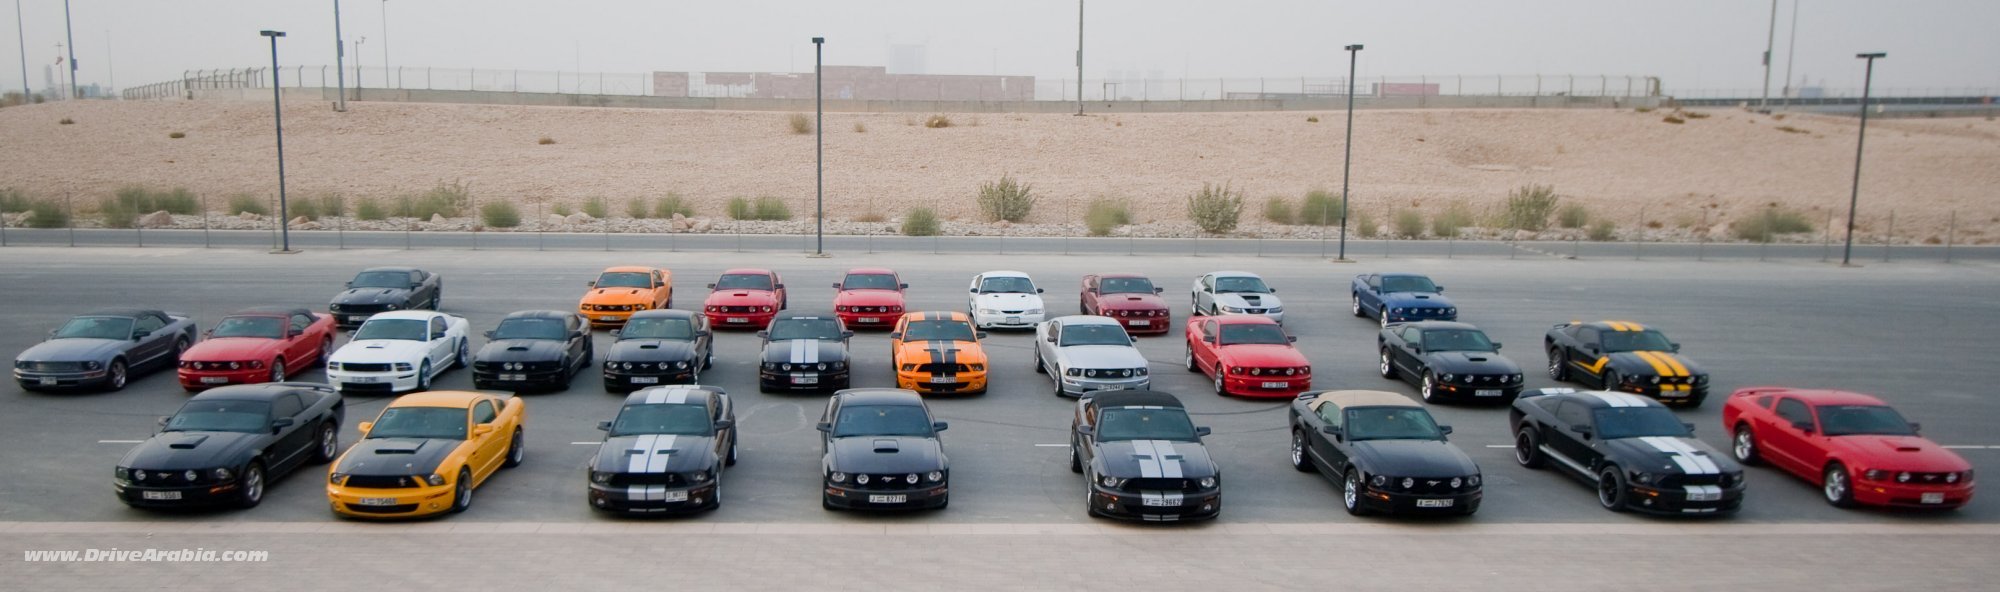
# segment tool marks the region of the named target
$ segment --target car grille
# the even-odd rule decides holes
[[[1728,474],[1668,474],[1661,477],[1655,485],[1661,488],[1674,488],[1690,486],[1712,486],[1733,487],[1741,477]]]
[[[508,372],[522,372],[543,371],[557,369],[559,362],[474,362],[474,371],[491,373]],[[519,364],[513,368],[504,367],[508,363]]]
[[[1121,490],[1128,492],[1153,491],[1168,491],[1197,492],[1196,481],[1192,479],[1165,478],[1133,478],[1125,481]]]
[[[892,308],[899,312],[901,307],[879,306],[840,306],[836,312],[867,313],[888,313],[892,312]]]
[[[136,485],[155,487],[195,485],[214,481],[208,471],[195,471],[195,479],[191,480],[186,477],[187,469],[164,471],[148,470],[142,471],[134,470],[131,474],[131,482]],[[145,476],[142,480],[138,475],[143,472]]]
[[[379,489],[413,488],[421,486],[423,482],[416,477],[404,475],[381,476],[365,475],[351,475],[343,482],[343,486],[349,487]]]
[[[335,304],[330,306],[329,310],[333,312],[345,314],[363,314],[383,312],[391,309],[389,304]]]
[[[1450,316],[1447,314],[1448,308],[1440,307],[1410,307],[1408,308],[1401,308],[1399,314],[1411,318],[1433,318]]]
[[[859,475],[851,476],[849,480],[854,489],[872,491],[893,491],[921,489],[927,485],[921,474],[917,482],[913,484],[908,482],[909,472],[900,474],[868,474],[869,482],[865,484],[859,483]]]
[[[925,363],[918,365],[916,371],[922,373],[932,374],[953,373],[963,373],[969,371],[969,367],[964,364]]]
[[[639,305],[585,305],[583,310],[602,312],[624,312],[638,310],[643,310],[643,307]]]
[[[36,362],[18,362],[16,367],[23,370],[45,372],[73,372],[83,370],[83,362],[64,362],[38,361]]]
[[[1927,485],[1948,484],[1947,480],[1953,473],[1946,472],[1930,473],[1916,473],[1912,472],[1910,480],[1906,483],[1913,484],[1923,484]],[[1948,482],[1954,484],[1963,480]]]
[[[1451,485],[1452,477],[1437,477],[1413,478],[1411,487],[1403,487],[1403,477],[1390,477],[1386,486],[1380,489],[1402,493],[1421,495],[1438,495],[1471,492],[1479,488],[1462,479],[1460,487],[1454,489]]]
[[[1458,384],[1469,385],[1492,385],[1501,386],[1512,384],[1511,375],[1498,374],[1494,375],[1461,375],[1455,378],[1454,382]]]
[[[361,513],[384,514],[389,514],[406,513],[414,511],[418,508],[418,504],[405,504],[399,505],[377,506],[353,504],[346,504],[346,509],[351,512]]]
[[[249,364],[241,362],[235,362],[236,366],[233,369],[231,366],[232,362],[200,362],[188,362],[186,366],[191,370],[204,371],[211,371],[234,370],[250,368]]]
[[[1101,311],[1103,316],[1123,318],[1153,318],[1166,317],[1170,315],[1169,311],[1164,309],[1156,310],[1131,310],[1107,310]]]
[[[681,486],[685,484],[685,478],[680,473],[613,473],[607,485],[617,487],[639,485]]]
[[[392,365],[387,363],[340,363],[341,370],[349,372],[390,372],[392,369]]]

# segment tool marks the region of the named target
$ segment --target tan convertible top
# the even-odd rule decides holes
[[[1365,406],[1387,406],[1420,407],[1419,403],[1403,395],[1381,391],[1357,390],[1325,391],[1307,404],[1309,408],[1316,411],[1324,404],[1331,402],[1342,408]]]

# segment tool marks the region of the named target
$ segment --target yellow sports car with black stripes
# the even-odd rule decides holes
[[[988,359],[979,341],[987,334],[976,329],[970,316],[962,312],[914,312],[901,315],[891,334],[892,362],[895,367],[898,387],[927,394],[961,393],[984,394],[988,387]]]
[[[350,518],[403,518],[462,512],[471,506],[473,490],[502,469],[520,465],[524,454],[525,402],[516,397],[477,392],[433,391],[403,396],[390,403],[374,421],[358,424],[363,438],[341,455],[329,472],[327,492],[332,511],[338,516]]]
[[[1652,396],[1669,405],[1699,406],[1709,394],[1709,375],[1694,362],[1680,355],[1680,344],[1670,340],[1658,330],[1631,321],[1607,321],[1585,322],[1573,321],[1555,325],[1545,336],[1549,377],[1559,381],[1568,380],[1611,391]]]

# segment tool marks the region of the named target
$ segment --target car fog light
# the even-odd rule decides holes
[[[940,471],[932,471],[925,476],[930,482],[937,482],[942,481],[944,477],[944,473]]]
[[[1463,478],[1453,478],[1450,482],[1450,486],[1455,489],[1463,486]]]
[[[915,484],[919,482],[920,477],[917,473],[912,473],[907,475],[905,479],[906,483],[911,484]]]
[[[194,470],[188,470],[183,473],[185,480],[192,482],[198,479],[198,472]]]
[[[1407,477],[1401,481],[1401,487],[1406,489],[1413,488],[1415,481],[1413,478],[1407,478]]]
[[[864,474],[859,474],[855,476],[855,482],[861,485],[865,485],[869,483],[871,479],[868,475]]]

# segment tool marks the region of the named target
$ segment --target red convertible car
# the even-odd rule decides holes
[[[185,390],[194,391],[230,384],[281,382],[291,375],[323,365],[332,349],[335,320],[331,315],[314,313],[302,308],[260,307],[240,311],[225,317],[207,333],[207,337],[181,355],[178,370],[179,381]]]
[[[1971,500],[1974,487],[1972,466],[1962,457],[1919,435],[1917,426],[1875,397],[1851,392],[1752,386],[1733,392],[1723,409],[1723,426],[1732,433],[1732,454],[1741,464],[1767,463],[1819,485],[1827,502],[1844,508],[1858,504],[1918,508],[1957,508]]]
[[[1311,388],[1311,368],[1306,358],[1292,345],[1296,338],[1288,335],[1276,321],[1264,316],[1238,315],[1197,317],[1189,322],[1186,332],[1187,353],[1185,363],[1189,371],[1204,373],[1211,377],[1216,394],[1252,397],[1293,397]]]
[[[902,282],[894,271],[883,268],[859,268],[849,270],[842,282],[833,284],[833,288],[838,291],[834,300],[834,309],[838,317],[850,328],[877,328],[888,329],[894,326],[905,310],[905,298],[903,290],[908,288],[908,284]]]
[[[1145,275],[1127,273],[1110,273],[1083,276],[1079,307],[1081,314],[1103,316],[1117,319],[1130,334],[1149,334],[1164,335],[1170,330],[1171,314],[1166,302],[1159,295],[1164,289],[1155,286]]]
[[[778,311],[787,307],[785,286],[777,273],[763,269],[740,268],[725,271],[716,283],[707,285],[711,292],[705,301],[703,310],[712,327],[719,329],[734,328],[752,328],[761,330],[767,327]]]

